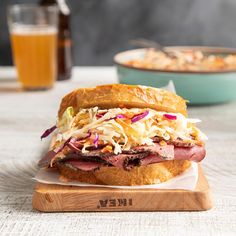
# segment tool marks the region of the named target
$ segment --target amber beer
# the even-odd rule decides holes
[[[58,8],[54,6],[41,7],[36,4],[16,4],[8,7],[8,14],[7,14],[9,29],[12,45],[13,58],[16,66],[19,81],[20,81],[23,88],[27,90],[38,90],[47,89],[52,87],[57,76],[57,43],[58,21]]]
[[[24,88],[29,89],[42,88],[48,88],[52,87],[57,75],[56,61],[57,45],[57,34],[56,29],[48,27],[39,29],[27,28],[23,28],[14,29],[11,33],[12,46],[13,50],[15,64],[17,68],[19,80]]]

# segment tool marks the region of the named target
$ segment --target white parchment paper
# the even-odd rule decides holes
[[[193,190],[195,189],[198,178],[198,167],[197,163],[193,162],[190,168],[190,169],[170,180],[164,183],[158,184],[149,185],[135,186],[117,186],[103,185],[89,184],[76,181],[65,182],[61,180],[60,179],[60,175],[58,171],[57,170],[53,170],[41,169],[39,171],[33,179],[37,181],[38,182],[48,184],[54,184],[71,186],[90,187],[102,187],[111,188],[132,189],[146,189],[144,188],[153,189],[176,189]]]

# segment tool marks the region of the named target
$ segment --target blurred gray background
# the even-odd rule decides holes
[[[132,48],[129,44],[129,40],[140,37],[155,40],[164,45],[198,45],[217,46],[236,47],[236,0],[67,0],[71,8],[72,12],[71,26],[72,26],[74,49],[74,65],[111,65],[113,56],[117,52],[127,49]],[[28,0],[0,0],[0,65],[12,65],[10,44],[8,34],[6,22],[6,5],[14,3],[33,3],[37,0],[26,1]]]

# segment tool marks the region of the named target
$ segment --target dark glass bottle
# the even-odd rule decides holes
[[[72,63],[72,42],[71,37],[70,20],[70,16],[71,14],[70,9],[66,1],[67,0],[41,0],[39,4],[43,6],[53,5],[57,5],[59,9],[59,16],[58,37],[58,80],[66,80],[70,78],[71,77]]]

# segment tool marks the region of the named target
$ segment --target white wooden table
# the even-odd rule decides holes
[[[210,137],[207,146],[207,157],[203,162],[203,166],[210,183],[214,196],[215,205],[214,209],[204,212],[172,212],[120,213],[40,213],[32,209],[31,200],[34,184],[31,179],[36,170],[36,162],[47,149],[48,141],[40,141],[39,137],[42,131],[55,123],[55,117],[61,97],[66,93],[75,88],[93,86],[98,84],[113,83],[117,82],[115,70],[111,67],[75,67],[73,79],[67,82],[58,82],[53,90],[41,92],[21,92],[16,89],[15,73],[12,68],[0,67],[0,235],[89,235],[171,235],[236,235],[236,102],[212,106],[194,107],[189,108],[190,116],[202,119],[201,129]]]

